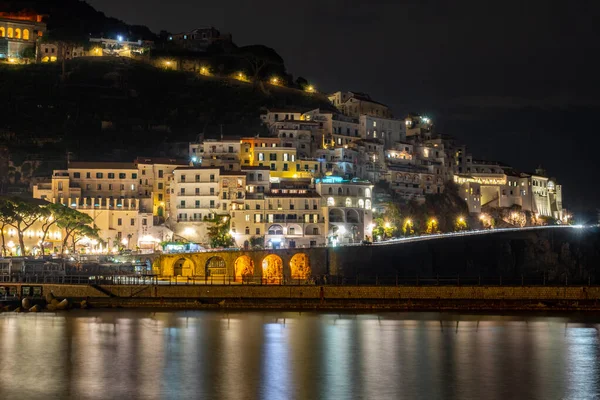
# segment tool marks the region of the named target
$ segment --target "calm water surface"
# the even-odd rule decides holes
[[[200,311],[172,312],[124,311],[73,311],[59,314],[0,314],[0,399],[270,399],[600,399],[600,316],[566,317],[525,315],[505,316],[424,313],[343,314],[275,312],[249,312],[231,313]]]

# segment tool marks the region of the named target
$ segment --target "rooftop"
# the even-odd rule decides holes
[[[130,169],[137,170],[137,166],[133,163],[115,162],[87,162],[75,161],[68,164],[68,169]]]

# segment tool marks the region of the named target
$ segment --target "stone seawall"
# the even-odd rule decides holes
[[[361,299],[370,300],[384,299],[463,300],[600,300],[600,287],[523,286],[506,286],[502,287],[486,286],[334,286],[322,286],[324,299],[348,299],[357,300]],[[321,299],[321,286],[293,286],[215,285],[208,286],[204,285],[187,286],[183,285],[156,285],[147,287],[133,286],[101,286],[107,291],[118,297],[157,298],[224,299]]]
[[[96,286],[86,285],[28,284],[1,284],[7,289],[12,286],[16,287],[16,292],[21,295],[23,287],[41,287],[44,295],[51,292],[58,298],[80,299],[84,298],[103,299],[155,299],[172,300],[179,299],[220,301],[226,299],[243,299],[259,302],[266,299],[273,300],[281,299],[318,300],[350,300],[354,301],[367,300],[433,300],[437,301],[450,300],[494,301],[501,300],[536,301],[600,301],[600,286],[322,286],[250,285],[100,285]]]

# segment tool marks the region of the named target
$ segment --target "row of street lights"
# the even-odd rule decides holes
[[[240,71],[234,74],[234,78],[240,81],[250,82],[250,79],[244,72]],[[268,81],[271,85],[278,86],[285,86],[282,80],[278,76],[273,76]],[[201,75],[206,76],[210,76],[211,74],[209,68],[206,66],[201,66],[199,71]],[[163,65],[167,68],[171,68],[176,66],[176,62],[169,60],[164,60]],[[309,93],[316,93],[316,89],[314,85],[307,85],[303,90]]]

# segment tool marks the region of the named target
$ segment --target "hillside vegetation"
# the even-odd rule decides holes
[[[102,57],[104,58],[80,58],[68,62],[66,80],[61,82],[61,65],[46,64],[15,66],[8,65],[0,66],[0,107],[3,111],[3,117],[0,121],[0,130],[4,132],[4,142],[12,135],[11,144],[28,142],[27,138],[55,138],[61,141],[51,146],[71,151],[84,158],[101,158],[115,149],[123,149],[122,155],[125,159],[136,154],[160,155],[164,142],[179,142],[193,140],[202,132],[206,137],[231,136],[256,135],[264,132],[259,119],[260,112],[267,108],[296,108],[307,109],[332,107],[325,96],[282,87],[267,85],[261,90],[252,84],[229,79],[202,76],[198,74],[164,70],[131,59]]]

